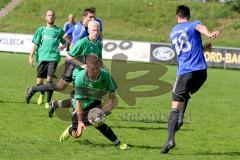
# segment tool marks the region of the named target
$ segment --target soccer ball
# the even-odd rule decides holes
[[[104,111],[99,108],[93,108],[89,111],[88,116],[88,121],[95,127],[102,125],[106,119],[106,115]]]

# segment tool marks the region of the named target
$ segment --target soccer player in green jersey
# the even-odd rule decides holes
[[[115,91],[117,87],[109,72],[102,68],[100,68],[101,64],[99,58],[94,55],[88,55],[86,58],[86,64],[87,68],[86,70],[82,70],[76,73],[75,83],[74,106],[75,111],[72,117],[72,125],[67,128],[60,137],[60,141],[64,141],[68,139],[70,135],[75,138],[79,138],[82,133],[83,129],[86,129],[85,125],[89,125],[91,124],[88,119],[89,110],[96,107],[101,108],[104,112],[108,112],[112,110],[115,97]],[[109,126],[104,123],[96,125],[92,125],[97,129],[107,138],[111,141],[120,149],[124,150],[130,148],[125,144],[120,142],[115,134]],[[101,96],[108,93],[108,100],[105,106],[102,107],[101,100]],[[101,95],[96,96],[95,92],[101,91]]]
[[[89,31],[89,36],[81,39],[82,40],[78,40],[78,41],[75,45],[70,51],[67,56],[67,59],[78,66],[83,66],[81,67],[75,67],[75,68],[72,75],[72,79],[75,79],[76,74],[84,68],[86,67],[85,63],[85,59],[86,55],[93,54],[102,59],[102,45],[101,43],[97,38],[99,34],[99,24],[97,21],[93,20],[94,21],[90,21],[88,25]],[[67,108],[72,106],[71,99],[72,98],[68,98],[68,99],[57,101],[52,101],[50,105],[49,112],[49,117],[52,117],[55,110],[59,107]],[[101,59],[101,64],[103,65],[102,61]]]
[[[60,80],[57,84],[53,83],[51,83],[44,85],[34,87],[30,87],[27,91],[26,100],[28,104],[31,98],[36,92],[43,91],[61,91],[65,89],[69,84],[69,83],[73,81],[73,71],[75,73],[81,69],[86,67],[85,60],[85,56],[91,53],[94,54],[100,58],[102,58],[102,46],[101,42],[97,40],[97,38],[99,34],[99,24],[97,21],[93,20],[89,22],[88,27],[89,36],[84,38],[80,39],[70,51],[67,56],[65,65],[65,69],[62,74],[62,76]],[[75,70],[75,66],[77,67]]]
[[[35,52],[36,54],[36,60],[38,64],[37,71],[37,86],[42,85],[45,78],[46,79],[47,77],[47,83],[52,83],[54,74],[59,61],[60,61],[60,55],[59,51],[63,50],[66,46],[65,43],[67,42],[63,39],[64,33],[64,32],[62,28],[55,25],[54,26],[55,18],[55,12],[49,9],[46,13],[45,19],[47,23],[46,26],[38,28],[34,35],[32,40],[33,44],[33,46],[29,56],[29,64],[33,65],[34,64],[34,60],[33,56]],[[52,91],[48,91],[47,98],[47,106],[51,99],[53,93]],[[38,100],[38,104],[42,104],[44,92],[41,92],[41,94]],[[59,47],[60,41],[63,45]]]

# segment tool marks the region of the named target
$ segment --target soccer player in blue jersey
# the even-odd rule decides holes
[[[71,47],[80,39],[84,37],[87,37],[88,35],[88,30],[87,28],[89,21],[93,20],[95,16],[95,13],[93,9],[87,8],[88,9],[84,9],[83,13],[83,17],[82,21],[77,23],[68,30],[64,36],[65,39],[69,42],[71,37],[72,37],[71,46]]]
[[[75,20],[75,16],[73,14],[69,14],[68,16],[68,20],[64,25],[63,29],[65,33],[73,26],[76,24]]]
[[[65,33],[73,26],[76,24],[75,19],[74,21],[75,17],[73,14],[69,14],[68,16],[68,20],[64,25],[63,29]],[[68,43],[67,50],[68,51],[69,51],[70,43]],[[71,35],[69,38],[71,43],[72,37]]]
[[[168,138],[166,143],[161,151],[162,154],[168,153],[170,149],[174,148],[175,146],[174,136],[176,131],[180,128],[183,123],[183,116],[188,102],[191,94],[197,92],[206,80],[207,76],[207,65],[204,56],[203,51],[203,47],[202,43],[201,34],[213,39],[218,37],[220,32],[216,31],[210,32],[206,26],[202,25],[200,21],[190,21],[190,10],[186,5],[181,5],[177,7],[176,14],[176,18],[177,24],[172,30],[170,34],[170,39],[172,46],[175,50],[177,54],[178,67],[177,70],[177,76],[175,84],[173,88],[172,103],[172,110],[170,113],[168,121]]]

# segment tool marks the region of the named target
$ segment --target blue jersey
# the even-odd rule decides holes
[[[99,18],[95,18],[96,21],[99,22],[99,28],[100,32],[103,32],[102,20]],[[101,41],[101,39],[100,34],[97,39],[100,41]]]
[[[70,22],[66,22],[64,25],[63,29],[65,33],[73,26],[77,23],[74,22],[72,25]]]
[[[170,34],[170,39],[171,43],[177,54],[178,68],[177,75],[180,75],[194,71],[199,70],[207,69],[207,66],[203,52],[203,48],[202,44],[201,33],[195,29],[197,25],[202,23],[199,21],[195,21],[193,22],[185,22],[177,24],[172,30]]]
[[[65,33],[73,26],[77,23],[74,22],[72,25],[70,22],[66,22],[64,25],[63,30]],[[71,40],[72,40],[72,36],[69,36]]]
[[[87,36],[88,36],[88,34],[87,27],[86,27],[80,22],[81,23],[77,23],[69,29],[66,33],[69,37],[72,37],[72,42],[74,45],[77,41],[78,40]]]
[[[95,18],[96,21],[99,22],[100,32],[103,32],[102,20],[99,18]]]

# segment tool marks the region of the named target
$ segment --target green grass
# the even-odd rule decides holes
[[[33,34],[37,27],[45,24],[44,19],[44,15],[47,9],[51,8],[55,10],[57,17],[56,24],[62,27],[67,17],[70,12],[75,13],[77,22],[81,18],[81,14],[84,8],[91,6],[95,6],[97,9],[97,15],[102,18],[104,27],[104,37],[110,39],[124,39],[155,42],[169,42],[169,34],[175,23],[175,9],[178,4],[185,4],[191,7],[192,20],[200,20],[209,27],[210,30],[218,29],[222,31],[222,34],[220,39],[212,41],[213,45],[217,46],[240,47],[238,41],[240,37],[238,33],[240,29],[239,26],[239,21],[240,15],[233,11],[232,11],[230,6],[218,3],[204,3],[185,1],[167,0],[123,0],[119,1],[111,0],[90,0],[86,1],[82,0],[73,0],[69,1],[55,0],[23,0],[23,2],[4,18],[0,20],[0,24],[1,32],[6,32],[29,33]],[[211,41],[205,39],[203,41]]]
[[[35,96],[30,104],[25,104],[25,90],[27,86],[34,85],[35,81],[36,68],[30,67],[27,63],[27,55],[17,54],[9,54],[0,52],[0,71],[1,75],[0,82],[0,115],[1,119],[0,124],[1,128],[0,133],[0,159],[60,159],[128,159],[180,159],[184,160],[189,159],[210,159],[214,160],[219,159],[239,159],[239,146],[240,142],[239,137],[240,128],[239,123],[239,106],[240,102],[239,95],[240,94],[239,87],[240,72],[235,70],[209,69],[208,74],[208,80],[198,93],[191,98],[186,115],[189,121],[191,112],[191,121],[183,126],[177,134],[176,138],[177,146],[169,155],[160,155],[160,149],[165,142],[167,134],[167,127],[166,122],[151,122],[153,123],[121,120],[127,114],[139,114],[143,117],[152,114],[162,114],[167,115],[170,110],[171,100],[171,93],[156,97],[148,98],[138,98],[136,106],[128,106],[120,100],[119,105],[107,119],[107,123],[112,127],[121,140],[129,144],[132,148],[128,151],[119,151],[103,136],[91,127],[85,130],[81,138],[76,140],[70,139],[63,143],[58,142],[59,136],[69,124],[69,122],[63,121],[55,116],[53,119],[48,118],[47,111],[43,106],[39,106],[35,104],[37,96]],[[176,66],[171,66],[167,65],[168,71],[162,78],[164,80],[172,84],[174,82]],[[67,96],[55,92],[54,99],[60,99]],[[106,65],[110,65],[110,61],[106,61]],[[132,72],[131,76],[139,76]]]
[[[0,9],[4,7],[4,6],[10,2],[10,0],[1,0],[0,3]]]

